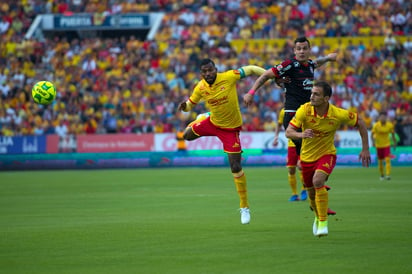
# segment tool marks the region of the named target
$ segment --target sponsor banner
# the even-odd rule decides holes
[[[61,153],[76,152],[77,150],[77,140],[76,142],[77,136],[75,135],[69,135],[65,137],[60,137],[57,135],[48,135],[47,138],[46,153]]]
[[[77,140],[75,151],[82,153],[89,153],[112,152],[124,152],[147,151],[152,151],[154,144],[154,134],[144,134],[140,135],[134,134],[98,134],[94,135],[80,135],[76,136]]]
[[[0,154],[27,154],[46,153],[46,136],[44,135],[42,136],[0,136]]]
[[[253,149],[274,148],[272,145],[274,134],[269,132],[265,133],[251,132],[241,132],[240,137],[243,149]],[[206,150],[224,150],[221,141],[217,137],[209,136],[204,137],[191,141],[187,141],[187,147],[189,151]],[[177,143],[175,134],[171,133],[167,133],[163,134],[155,134],[155,144],[154,151],[176,151],[176,147]],[[284,146],[288,145],[285,138],[286,145]]]
[[[165,152],[145,152],[95,153],[72,153],[38,154],[0,155],[0,170],[17,170],[40,169],[88,169],[111,168],[162,168],[185,167],[228,167],[229,163],[226,154],[221,151],[211,151]],[[242,156],[242,162],[243,166],[280,167],[285,167],[287,150],[246,150]],[[358,157],[360,149],[346,149],[338,149],[337,166],[354,166],[361,167]],[[412,166],[412,147],[400,147],[394,150],[391,162],[393,166]],[[372,166],[377,166],[376,150],[371,148]]]
[[[278,140],[278,145],[275,147],[273,146],[274,132],[241,132],[240,137],[243,150],[244,149],[286,149],[287,147],[288,141],[283,132],[280,132]],[[335,138],[335,146],[338,148],[354,148],[361,147],[361,139],[358,131],[338,131]],[[202,137],[195,140],[187,142],[188,151],[195,150],[223,150],[220,140],[216,137]],[[155,134],[155,142],[154,151],[176,151],[176,139],[175,134],[170,133],[166,134]]]
[[[94,14],[85,14],[63,15],[54,15],[54,28],[57,29],[67,30],[68,29],[94,29],[133,28],[150,28],[150,16],[147,14],[133,14],[111,15],[104,16],[104,15],[97,13]]]

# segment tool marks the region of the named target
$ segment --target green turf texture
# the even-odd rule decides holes
[[[329,193],[330,207],[339,213],[329,219],[329,237],[317,238],[312,235],[313,214],[309,209],[308,202],[287,202],[290,195],[286,168],[248,168],[244,170],[247,176],[252,217],[250,225],[240,225],[239,202],[229,168],[132,169],[101,170],[1,172],[0,179],[0,273],[228,273],[412,273],[412,190],[412,167],[393,167],[391,181],[380,181],[377,168],[352,168],[336,167],[328,183],[333,188]]]

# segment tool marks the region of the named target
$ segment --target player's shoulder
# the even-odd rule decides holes
[[[329,115],[333,115],[332,116],[336,115],[340,115],[348,112],[348,110],[343,108],[341,108],[333,104],[329,104],[329,108],[328,111]]]
[[[295,62],[299,62],[294,58],[287,58],[285,59],[277,66],[286,67],[295,63]]]
[[[314,112],[313,107],[310,103],[311,102],[307,102],[307,103],[301,105],[296,112],[298,116],[299,115],[311,116]]]
[[[313,108],[313,107],[310,102],[308,102],[303,104],[299,107],[302,109],[306,111],[312,110]]]
[[[241,73],[240,69],[231,69],[217,74],[217,79],[222,80],[226,80],[233,79],[237,80],[241,78]]]
[[[341,108],[332,104],[330,104],[329,107],[329,111],[332,117],[333,116],[344,118],[349,117],[351,120],[356,118],[357,117],[357,113],[349,110],[347,109]]]
[[[203,79],[201,79],[196,85],[194,89],[194,90],[198,90],[203,91],[201,90],[207,89],[208,85],[206,81]]]

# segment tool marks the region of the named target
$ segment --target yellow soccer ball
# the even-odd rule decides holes
[[[35,102],[39,104],[46,105],[50,104],[55,100],[56,96],[56,90],[54,84],[48,81],[38,81],[32,88],[32,97],[34,101]]]

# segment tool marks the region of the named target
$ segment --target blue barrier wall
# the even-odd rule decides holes
[[[110,168],[145,168],[168,167],[197,167],[201,166],[205,167],[209,166],[211,167],[228,166],[228,161],[225,153],[220,150],[208,150],[204,151],[172,152],[134,152],[112,153],[72,153],[50,154],[32,154],[0,155],[0,170],[22,170],[45,169],[87,169]],[[272,150],[250,149],[243,152],[243,166],[285,166],[286,156],[286,150]],[[360,166],[358,159],[359,149],[338,149],[337,165],[352,166]],[[392,166],[412,166],[412,147],[398,147],[393,153]],[[371,150],[372,161],[372,165],[377,165],[376,152],[373,147]]]

